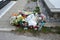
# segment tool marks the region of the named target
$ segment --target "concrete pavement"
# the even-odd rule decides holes
[[[4,28],[7,32],[8,28],[10,30],[14,29],[15,31],[15,27],[10,25],[9,22],[10,16],[11,18],[12,13],[18,13],[18,10],[23,10],[25,5],[26,5],[27,1],[28,0],[17,0],[15,5],[8,11],[6,12],[4,16],[3,15],[1,19],[0,17],[0,30],[4,30]]]
[[[20,35],[12,32],[0,32],[0,40],[60,40],[60,35],[59,34],[51,34],[52,33],[44,34],[44,33],[40,33],[40,35],[39,36],[31,36],[31,34],[30,35],[28,33],[27,34],[24,33],[23,35]],[[29,36],[28,36],[29,35]]]

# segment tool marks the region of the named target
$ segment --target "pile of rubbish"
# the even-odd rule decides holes
[[[44,14],[40,13],[29,12],[23,11],[19,11],[19,13],[18,14],[14,13],[12,15],[10,19],[10,24],[20,28],[21,27],[25,30],[29,29],[40,30],[41,30],[42,26],[44,26],[44,25],[46,21],[45,22],[46,16]]]

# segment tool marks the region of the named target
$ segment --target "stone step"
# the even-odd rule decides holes
[[[0,31],[11,31],[17,29],[15,28],[0,28]]]
[[[9,31],[17,29],[16,28],[16,27],[11,25],[7,23],[3,23],[1,24],[0,25],[0,31]]]
[[[60,23],[58,22],[49,23],[51,22],[45,24],[46,27],[53,27],[60,26]]]

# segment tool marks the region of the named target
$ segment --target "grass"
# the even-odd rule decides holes
[[[10,0],[13,1],[18,1],[16,0]]]
[[[23,31],[23,28],[20,28],[16,29],[16,31],[21,32]]]
[[[41,31],[41,32],[46,33],[55,33],[60,34],[60,27],[56,26],[57,27],[43,27]]]
[[[19,28],[15,31],[22,33],[28,32],[29,33],[33,34],[35,36],[40,34],[41,33],[55,33],[60,34],[60,27],[53,27],[55,28],[51,27],[43,27],[42,30],[38,31],[39,30],[30,29],[24,30],[23,28]],[[56,30],[57,31],[52,31],[54,30]],[[52,30],[52,29],[53,29],[53,30]]]
[[[37,0],[30,0],[33,2],[37,2]]]
[[[50,33],[51,32],[51,28],[47,27],[43,27],[41,31],[41,32],[46,33]]]

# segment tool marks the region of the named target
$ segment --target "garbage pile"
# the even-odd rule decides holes
[[[14,13],[12,15],[10,19],[10,24],[20,28],[21,27],[25,30],[29,29],[40,30],[41,30],[42,26],[44,26],[46,17],[45,15],[39,13],[29,12],[23,11],[19,11],[19,13],[18,14]]]

